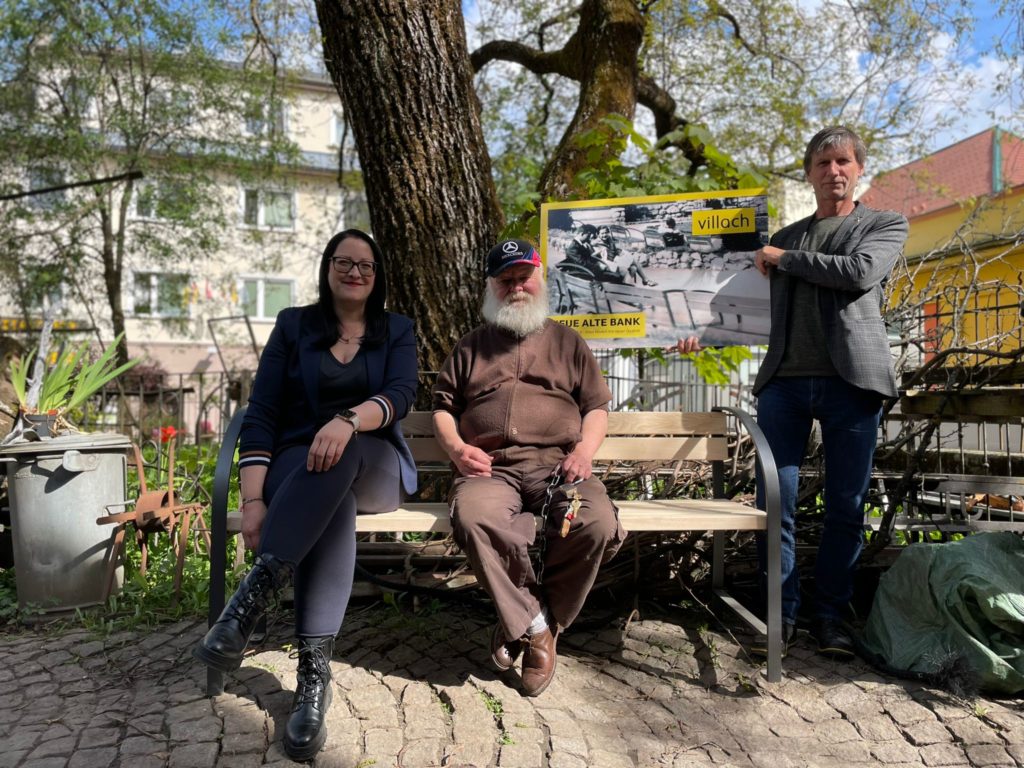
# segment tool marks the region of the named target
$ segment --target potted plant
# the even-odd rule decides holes
[[[104,602],[111,589],[120,588],[120,552],[117,526],[98,524],[102,517],[123,508],[126,501],[126,455],[132,444],[124,435],[79,433],[67,420],[69,414],[113,379],[136,364],[137,360],[118,366],[114,357],[121,335],[94,359],[90,359],[88,342],[64,347],[49,365],[49,324],[45,322],[39,348],[10,364],[11,381],[19,402],[19,414],[13,430],[0,444],[0,461],[6,465],[11,515],[18,601],[23,611],[67,611]]]
[[[118,367],[114,356],[124,334],[119,335],[94,361],[89,359],[89,343],[85,340],[80,345],[64,347],[50,366],[45,365],[48,354],[48,329],[44,328],[39,348],[21,358],[14,358],[10,365],[11,382],[19,402],[20,425],[16,425],[4,443],[20,437],[31,440],[73,430],[66,417],[68,413],[82,404],[109,382],[140,362],[137,358]]]

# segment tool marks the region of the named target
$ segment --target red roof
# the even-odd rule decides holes
[[[899,211],[910,219],[948,207],[966,199],[991,194],[997,190],[993,188],[993,170],[996,159],[1001,159],[1002,171],[1002,190],[1024,184],[1024,141],[1014,135],[996,128],[990,129],[886,173],[877,175],[872,181],[870,189],[859,199],[873,208]],[[996,135],[1000,138],[998,152],[994,151]]]

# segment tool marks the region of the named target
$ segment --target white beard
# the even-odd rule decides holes
[[[510,294],[503,302],[494,295],[492,286],[488,284],[482,307],[482,313],[486,321],[512,333],[518,337],[522,338],[541,330],[549,313],[549,305],[546,287],[542,284],[539,293],[535,296],[525,293],[518,294],[520,298],[512,300],[517,294]]]

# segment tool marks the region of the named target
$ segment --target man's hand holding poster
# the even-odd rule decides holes
[[[754,252],[768,242],[767,199],[760,189],[544,204],[541,215],[541,251],[545,264],[553,319],[576,329],[595,348],[673,346],[680,337],[698,336],[702,345],[754,345],[767,343],[770,317],[768,282],[754,267]]]

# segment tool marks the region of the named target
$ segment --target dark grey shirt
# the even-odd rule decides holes
[[[318,421],[320,425],[326,424],[339,411],[351,408],[361,403],[366,399],[365,394],[369,388],[369,381],[365,354],[361,348],[349,363],[342,363],[327,349],[321,355],[319,378],[319,406]]]
[[[783,356],[776,373],[779,376],[831,376],[838,375],[828,352],[819,304],[818,285],[788,274],[790,304],[786,334],[786,344]],[[844,215],[820,219],[811,218],[798,250],[828,252],[829,241],[844,220]]]

